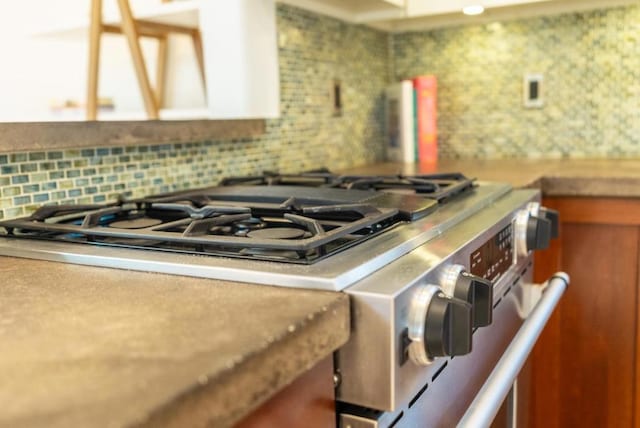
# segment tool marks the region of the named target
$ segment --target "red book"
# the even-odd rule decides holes
[[[413,79],[413,83],[416,94],[417,126],[417,140],[418,162],[433,163],[437,162],[438,155],[437,144],[437,127],[436,116],[437,112],[436,107],[437,84],[436,77],[432,75],[420,76]]]

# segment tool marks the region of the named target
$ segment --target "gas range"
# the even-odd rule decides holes
[[[28,217],[0,222],[0,255],[194,276],[269,285],[343,291],[351,295],[353,324],[350,342],[335,354],[336,396],[339,403],[339,423],[345,426],[438,426],[445,421],[458,420],[528,316],[522,308],[527,284],[531,282],[532,250],[544,248],[557,232],[557,216],[539,205],[539,191],[514,189],[504,184],[477,182],[457,173],[415,176],[339,176],[324,169],[297,174],[275,174],[225,179],[217,186],[96,205],[45,205]],[[461,388],[451,389],[451,378],[467,376]],[[455,406],[442,399],[456,393]]]

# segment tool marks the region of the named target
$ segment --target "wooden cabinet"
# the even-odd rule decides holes
[[[547,250],[536,255],[535,281],[542,281],[555,271],[564,270],[571,275],[571,284],[534,350],[531,363],[533,371],[529,421],[531,427],[631,427],[640,422],[637,412],[640,402],[638,376],[640,367],[638,357],[638,288],[640,229],[640,200],[621,199],[567,198],[546,198],[543,205],[559,210],[561,222],[561,237]]]

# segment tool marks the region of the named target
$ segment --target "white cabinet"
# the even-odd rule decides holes
[[[234,0],[232,1],[204,1],[200,4],[199,19],[204,48],[205,66],[207,85],[207,104],[210,117],[218,119],[251,118],[273,118],[279,116],[279,70],[277,44],[275,7],[274,0]]]

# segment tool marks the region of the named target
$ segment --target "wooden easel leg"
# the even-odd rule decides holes
[[[158,108],[163,108],[165,99],[166,77],[167,62],[168,50],[168,36],[158,38],[158,53],[156,69],[156,99]]]
[[[206,86],[205,67],[203,53],[203,48],[201,35],[199,30],[193,30],[192,37],[195,53],[197,59],[200,72],[204,88],[206,94]]]
[[[97,120],[98,94],[99,65],[100,49],[100,44],[102,28],[102,0],[92,0],[91,9],[90,34],[89,43],[89,57],[88,80],[87,93],[86,120]]]
[[[119,7],[122,21],[122,29],[128,42],[137,76],[138,81],[142,94],[147,114],[150,119],[159,119],[158,109],[153,91],[150,84],[139,40],[138,32],[135,21],[132,14],[128,0],[118,0]]]

